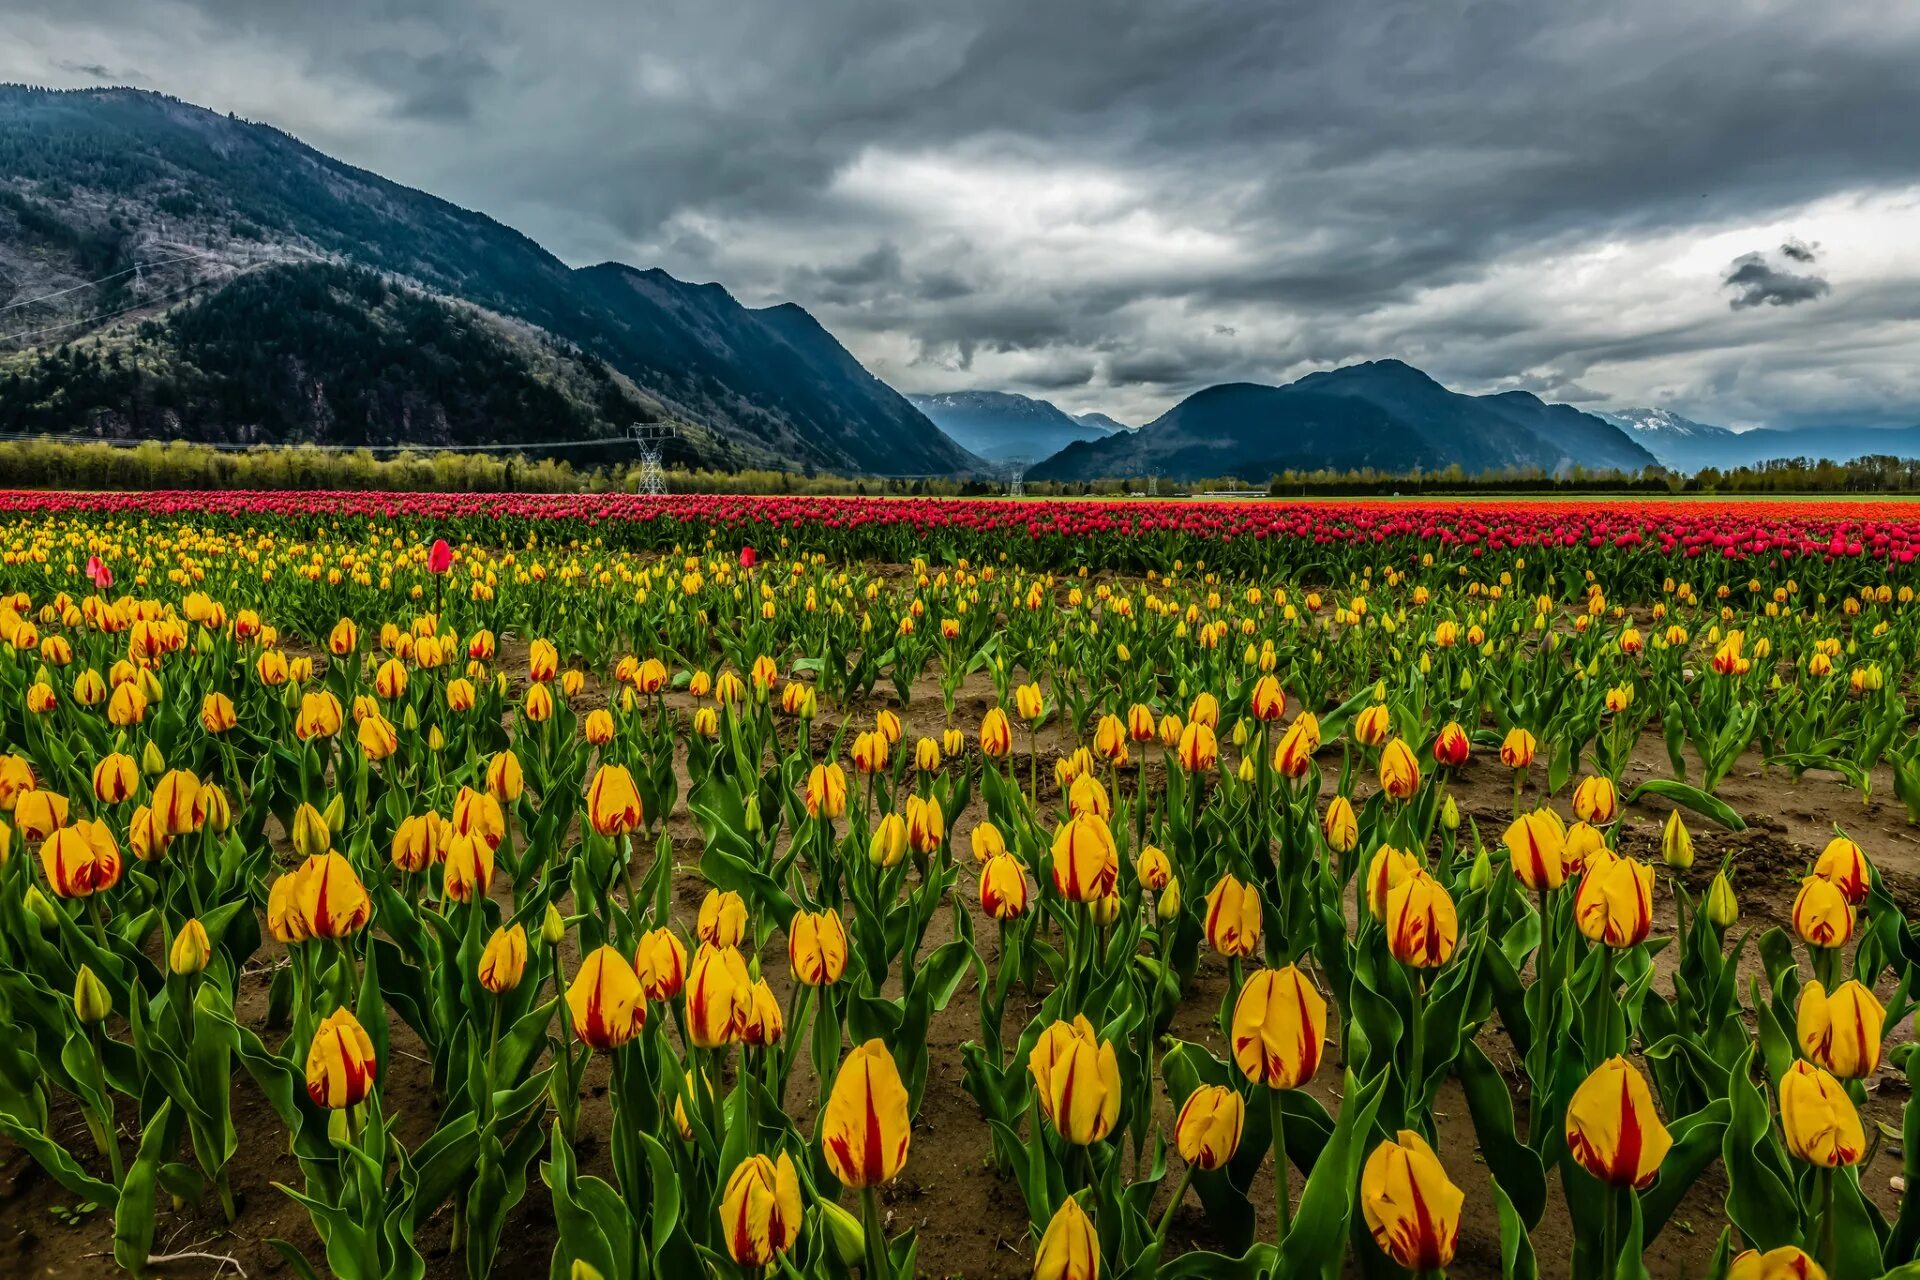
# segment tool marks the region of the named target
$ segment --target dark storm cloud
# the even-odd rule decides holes
[[[1321,363],[1398,353],[1449,381],[1612,391],[1635,403],[1664,388],[1692,394],[1694,417],[1763,405],[1779,361],[1753,360],[1755,342],[1822,350],[1895,411],[1920,418],[1912,321],[1842,308],[1845,237],[1796,212],[1826,198],[1868,199],[1911,188],[1919,172],[1920,12],[1907,0],[1857,0],[1819,12],[1766,0],[1113,0],[976,0],[963,6],[907,0],[544,0],[176,0],[10,0],[31,29],[0,61],[5,76],[84,83],[90,67],[160,67],[154,87],[280,125],[350,160],[499,216],[576,262],[618,258],[722,283],[753,303],[789,298],[811,307],[883,376],[941,384],[952,370],[1034,391],[1049,369],[1093,367],[1086,397],[1138,421],[1210,379],[1290,377]],[[1743,228],[1767,238],[1736,240],[1678,273],[1687,244]],[[1753,243],[1782,246],[1757,262],[1713,268]],[[1624,250],[1623,258],[1566,265],[1597,245]]]
[[[1761,253],[1749,253],[1734,260],[1721,284],[1736,291],[1729,305],[1734,311],[1763,305],[1790,306],[1820,298],[1830,291],[1829,281],[1810,274],[1799,274],[1773,266]],[[1787,256],[1806,262],[1811,256],[1803,259],[1788,251]]]

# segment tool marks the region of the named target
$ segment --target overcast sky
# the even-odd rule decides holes
[[[1279,382],[1341,362],[1399,356],[1463,391],[1523,388],[1592,408],[1655,404],[1725,424],[1920,423],[1920,11],[1917,0],[1510,0],[1308,0],[1226,3],[1126,0],[1,0],[0,78],[66,86],[131,83],[281,126],[331,154],[496,216],[578,265],[611,258],[723,284],[749,304],[793,299],[816,313],[875,372],[904,391],[1009,388],[1142,422],[1197,388],[1226,379]]]

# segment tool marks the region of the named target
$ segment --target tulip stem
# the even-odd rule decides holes
[[[874,1188],[868,1186],[861,1189],[863,1226],[865,1239],[867,1280],[891,1280],[883,1222]]]
[[[1282,1090],[1275,1088],[1267,1088],[1269,1117],[1274,1163],[1274,1176],[1278,1221],[1276,1244],[1283,1242],[1290,1228],[1290,1175],[1282,1103]]]
[[[1821,1226],[1819,1238],[1819,1263],[1828,1276],[1837,1275],[1835,1204],[1837,1169],[1829,1167],[1818,1171],[1821,1197]]]
[[[117,1122],[114,1111],[114,1101],[105,1077],[101,1042],[104,1037],[98,1024],[90,1024],[88,1039],[91,1049],[93,1081],[101,1104],[100,1135],[103,1140],[102,1145],[109,1159],[113,1186],[120,1187],[124,1181],[124,1169],[118,1141]]]
[[[1170,1201],[1163,1212],[1155,1233],[1154,1246],[1156,1259],[1162,1250],[1172,1218],[1184,1199],[1195,1172],[1195,1166],[1188,1164],[1185,1168]]]

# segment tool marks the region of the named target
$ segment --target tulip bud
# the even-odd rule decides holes
[[[142,771],[150,778],[157,777],[166,772],[167,766],[163,755],[153,741],[149,740],[145,745],[142,756]]]
[[[833,1201],[821,1197],[816,1202],[830,1239],[842,1264],[850,1268],[861,1264],[865,1255],[865,1232],[859,1219]]]
[[[1036,1251],[1033,1274],[1034,1280],[1097,1280],[1099,1272],[1100,1244],[1094,1225],[1076,1199],[1070,1198],[1063,1201],[1051,1220]]]
[[[1733,926],[1739,918],[1738,903],[1730,882],[1724,871],[1716,874],[1709,888],[1706,900],[1705,911],[1711,923],[1723,932]]]
[[[572,1263],[569,1270],[569,1280],[604,1280],[603,1274],[593,1265],[581,1259],[575,1259]]]
[[[1827,1280],[1827,1274],[1814,1259],[1796,1246],[1784,1245],[1763,1253],[1755,1249],[1749,1249],[1734,1257],[1725,1274],[1724,1280]]]
[[[76,1016],[83,1023],[91,1024],[103,1021],[112,1013],[111,996],[102,982],[90,967],[83,964],[77,973],[73,999]]]
[[[1461,817],[1453,795],[1449,794],[1445,797],[1440,816],[1440,822],[1443,829],[1449,832],[1457,831],[1461,822]]]
[[[764,830],[764,822],[758,793],[747,796],[744,806],[743,828],[749,833],[758,834]]]
[[[1667,866],[1677,871],[1690,869],[1694,859],[1693,841],[1676,808],[1671,812],[1663,830],[1662,845],[1662,857]]]
[[[1190,1095],[1178,1113],[1175,1126],[1176,1146],[1186,1164],[1201,1170],[1217,1170],[1232,1159],[1238,1148],[1244,1124],[1245,1104],[1238,1092],[1224,1085],[1203,1086]]]
[[[483,988],[497,995],[510,991],[517,987],[524,973],[527,960],[527,941],[524,927],[515,923],[511,928],[497,928],[485,946],[478,967],[478,977]]]
[[[566,931],[565,920],[555,905],[550,902],[545,909],[541,929],[541,939],[544,945],[551,947],[557,946],[564,938]]]
[[[1160,894],[1157,905],[1157,914],[1160,921],[1169,924],[1179,919],[1182,900],[1179,880],[1176,878],[1169,881]]]
[[[211,942],[204,927],[198,919],[188,919],[175,936],[168,958],[170,971],[177,976],[189,976],[202,972],[211,959]]]
[[[344,794],[337,794],[330,798],[323,812],[325,830],[330,833],[338,832],[344,827],[345,813],[345,803]]]
[[[1875,1074],[1881,1059],[1886,1014],[1883,1006],[1869,989],[1855,979],[1842,983],[1829,995],[1817,979],[1803,987],[1796,1010],[1796,1038],[1804,1057],[1841,1079],[1865,1078]]]
[[[1481,846],[1477,851],[1469,872],[1469,888],[1474,891],[1483,891],[1490,885],[1492,876],[1491,861],[1485,846]]]
[[[1230,1029],[1230,1045],[1237,1066],[1250,1082],[1272,1089],[1298,1088],[1311,1081],[1318,1070],[1324,1048],[1327,1004],[1306,976],[1293,964],[1278,970],[1259,969],[1248,977],[1234,1006]]]
[[[52,904],[41,892],[37,885],[30,885],[23,897],[23,904],[34,919],[43,934],[57,928],[58,918]]]

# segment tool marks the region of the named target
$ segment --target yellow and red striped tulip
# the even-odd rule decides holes
[[[1842,1080],[1873,1076],[1881,1060],[1886,1011],[1870,989],[1854,979],[1842,983],[1829,995],[1819,981],[1811,980],[1801,991],[1796,1010],[1796,1037],[1803,1056]]]
[[[822,1151],[830,1171],[843,1185],[859,1190],[891,1181],[905,1165],[911,1138],[908,1094],[893,1058],[882,1041],[874,1038],[852,1050],[837,1072],[820,1125]]]
[[[663,926],[650,930],[641,937],[636,948],[634,967],[646,998],[652,1001],[669,1000],[679,995],[685,986],[687,975],[687,953],[684,945],[672,930]]]
[[[1099,1040],[1090,1022],[1082,1015],[1069,1022],[1057,1021],[1044,1030],[1029,1056],[1029,1070],[1035,1082],[1040,1109],[1064,1140],[1079,1145],[1101,1140],[1114,1130],[1121,1104],[1121,1084],[1117,1056],[1111,1042]]]
[[[1225,874],[1208,895],[1204,924],[1207,940],[1217,953],[1228,958],[1243,959],[1254,955],[1259,951],[1262,905],[1258,890],[1252,885],[1244,884],[1231,874]]]
[[[1389,741],[1382,750],[1378,768],[1379,783],[1382,791],[1390,798],[1397,801],[1409,800],[1419,789],[1421,781],[1420,765],[1412,750],[1404,740],[1396,737]]]
[[[752,1009],[752,983],[744,958],[737,949],[702,945],[696,951],[688,976],[685,989],[688,1034],[696,1048],[713,1048],[738,1041]]]
[[[1233,1158],[1238,1149],[1244,1127],[1245,1102],[1237,1091],[1225,1085],[1203,1085],[1190,1094],[1178,1113],[1175,1122],[1176,1146],[1182,1158],[1188,1165],[1201,1170],[1218,1170]]]
[[[1855,1164],[1865,1155],[1866,1143],[1863,1127],[1855,1106],[1840,1083],[1826,1071],[1806,1061],[1795,1061],[1780,1081],[1779,1098],[1782,1134],[1789,1152],[1798,1159],[1823,1168]]]
[[[1590,941],[1618,949],[1643,943],[1650,932],[1654,875],[1651,865],[1603,849],[1585,866],[1576,895],[1574,909],[1577,926]]]
[[[1230,1026],[1234,1062],[1250,1082],[1269,1088],[1298,1088],[1312,1080],[1318,1071],[1324,1049],[1327,1003],[1297,966],[1290,965],[1278,970],[1259,969],[1249,976],[1236,1002]]]
[[[1098,1280],[1100,1272],[1100,1247],[1098,1234],[1092,1222],[1075,1198],[1069,1197],[1063,1201],[1052,1217],[1036,1251],[1032,1280]]]
[[[615,1049],[627,1043],[644,1025],[646,1012],[640,980],[624,956],[612,946],[603,945],[585,958],[565,996],[575,1035],[581,1043],[600,1050]]]
[[[742,1267],[765,1268],[795,1244],[802,1226],[803,1209],[796,1169],[788,1153],[783,1150],[776,1160],[761,1154],[748,1155],[729,1177],[722,1196],[719,1212],[728,1255]]]
[[[641,826],[643,817],[641,799],[632,775],[624,765],[602,763],[598,768],[587,792],[588,818],[594,830],[604,837],[615,837],[633,832]]]
[[[1024,914],[1028,901],[1028,889],[1024,872],[1017,859],[1004,852],[990,857],[980,869],[980,900],[983,911],[993,919],[1005,922]]]
[[[497,928],[487,942],[478,965],[478,979],[485,989],[497,995],[517,988],[523,976],[528,956],[528,939],[523,925],[515,924],[510,927]]]
[[[315,1105],[337,1110],[355,1106],[365,1099],[373,1087],[378,1066],[370,1036],[351,1011],[342,1007],[320,1022],[309,1048],[305,1070],[307,1090]]]
[[[1673,1142],[1659,1116],[1645,1079],[1625,1057],[1615,1056],[1602,1063],[1576,1090],[1568,1105],[1564,1134],[1572,1157],[1593,1176],[1612,1185],[1644,1188],[1652,1182]]]
[[[1502,838],[1516,877],[1528,889],[1537,893],[1557,889],[1564,883],[1566,875],[1565,858],[1566,834],[1564,825],[1554,811],[1542,808],[1520,815],[1506,829]]]
[[[1451,1263],[1456,1248],[1464,1195],[1450,1180],[1428,1141],[1412,1130],[1400,1130],[1393,1140],[1380,1143],[1369,1156],[1361,1173],[1360,1198],[1364,1219],[1376,1244],[1399,1268],[1418,1273],[1437,1272]]]
[[[716,947],[738,947],[745,936],[749,920],[746,904],[739,893],[713,888],[706,895],[699,910],[696,923],[696,935],[703,942]]]
[[[1805,878],[1792,906],[1791,917],[1796,933],[1809,946],[1835,948],[1843,946],[1852,938],[1855,925],[1853,913],[1843,890],[1831,881],[1816,874]]]
[[[1404,880],[1389,891],[1384,923],[1390,952],[1400,963],[1416,968],[1431,968],[1445,964],[1452,956],[1458,940],[1458,921],[1455,905],[1445,887],[1422,871]]]
[[[848,956],[848,938],[842,918],[837,911],[829,909],[818,912],[797,911],[790,922],[788,932],[788,946],[791,971],[795,980],[809,986],[831,985],[839,981],[845,972]]]
[[[1078,902],[1092,902],[1104,897],[1115,888],[1118,872],[1118,855],[1113,836],[1106,822],[1090,815],[1081,814],[1070,818],[1056,833],[1051,850],[1052,875],[1055,888],[1067,899]]]
[[[339,853],[330,851],[307,859],[299,871],[297,907],[307,936],[324,939],[341,939],[363,928],[371,917],[371,902],[366,889],[348,860]]]

